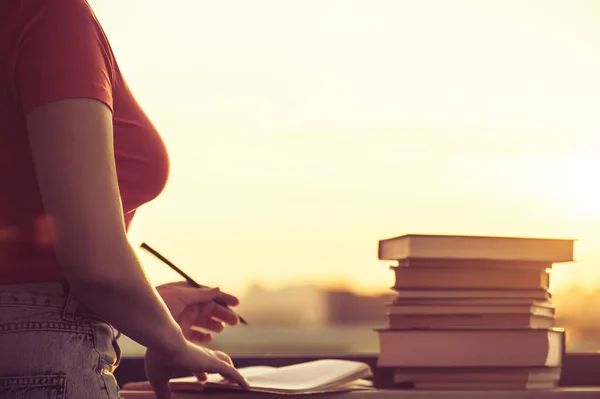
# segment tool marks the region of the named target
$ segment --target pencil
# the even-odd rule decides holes
[[[162,255],[145,243],[141,243],[141,247],[153,255],[164,263],[170,267],[180,275],[187,281],[189,285],[195,288],[209,288],[205,286],[198,283],[189,276],[170,261]],[[213,301],[219,305],[224,307],[232,312],[237,315],[241,323],[247,326],[247,323],[240,315],[236,313],[220,298],[215,298]]]

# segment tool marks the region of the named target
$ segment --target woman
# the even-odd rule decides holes
[[[168,380],[174,369],[185,369],[194,373],[217,372],[247,388],[247,384],[234,367],[226,354],[194,345],[189,341],[199,337],[190,330],[193,323],[218,332],[223,328],[223,321],[234,325],[236,318],[232,313],[211,304],[217,295],[234,305],[237,300],[216,290],[197,290],[176,284],[160,287],[158,292],[149,283],[127,239],[126,232],[138,207],[156,197],[164,188],[168,173],[168,157],[159,135],[136,101],[125,83],[103,31],[85,0],[5,0],[0,5],[0,398],[118,398],[118,390],[112,372],[118,361],[114,328],[147,347],[146,364],[147,375],[159,399],[169,397]]]

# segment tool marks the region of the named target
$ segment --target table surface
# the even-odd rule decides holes
[[[538,390],[486,391],[436,391],[414,390],[382,390],[319,394],[303,395],[291,395],[313,399],[478,399],[482,398],[491,399],[600,399],[600,387],[597,388],[566,388],[551,390]],[[226,399],[255,399],[282,396],[262,393],[239,392],[223,391],[225,392],[173,393],[171,399],[213,398]],[[155,399],[153,392],[129,391],[121,391],[121,399]]]

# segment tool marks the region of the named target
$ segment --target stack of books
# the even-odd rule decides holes
[[[551,389],[556,387],[559,379],[564,348],[564,330],[555,325],[555,311],[550,290],[550,275],[553,264],[573,261],[574,240],[467,236],[406,235],[379,241],[379,259],[397,261],[391,268],[395,274],[396,299],[387,306],[388,328],[378,330],[380,349],[377,366],[392,369],[393,386],[428,389]]]

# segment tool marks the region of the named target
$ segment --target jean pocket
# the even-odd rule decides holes
[[[0,377],[0,398],[5,399],[64,399],[66,391],[66,374],[40,374],[38,375],[19,376],[7,377]]]
[[[94,332],[94,348],[98,355],[99,359],[97,370],[100,374],[112,374],[116,368],[120,359],[120,355],[118,346],[115,346],[114,331],[111,325],[103,321],[97,320],[92,320],[91,324]]]

